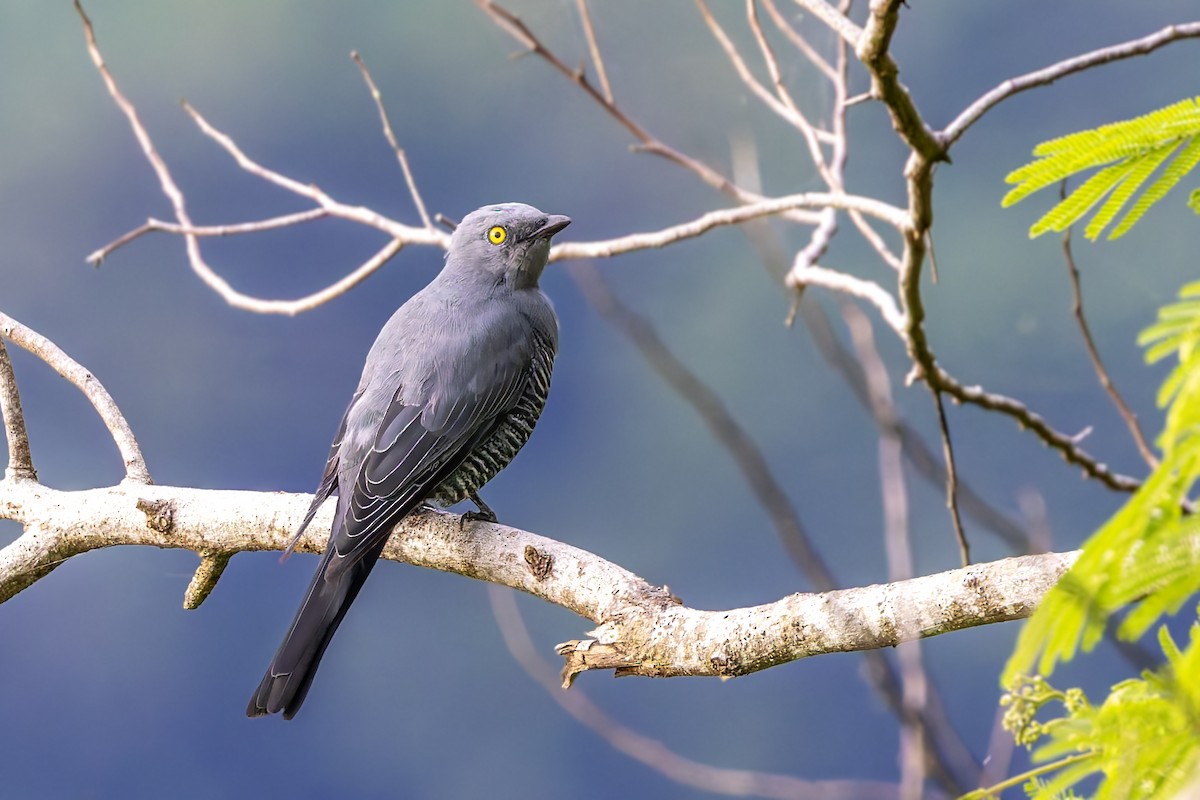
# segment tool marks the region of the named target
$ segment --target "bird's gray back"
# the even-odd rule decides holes
[[[489,387],[520,385],[516,397],[494,397],[497,413],[490,430],[458,469],[439,485],[428,499],[445,506],[461,500],[487,482],[507,464],[528,439],[546,401],[558,339],[558,322],[549,299],[537,288],[513,291],[489,281],[447,270],[398,309],[379,334],[369,354],[359,388],[363,395],[347,413],[347,430],[339,456],[340,493],[349,494],[365,454],[373,447],[382,417],[394,402],[421,408],[421,426],[435,432],[445,424],[464,397],[486,393]]]

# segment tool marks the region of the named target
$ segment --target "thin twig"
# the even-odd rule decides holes
[[[985,391],[980,386],[964,386],[939,367],[935,367],[935,373],[926,380],[959,402],[970,403],[990,411],[996,411],[1012,418],[1024,429],[1028,429],[1052,449],[1058,451],[1065,461],[1080,467],[1086,476],[1097,480],[1112,489],[1125,492],[1135,492],[1142,483],[1134,478],[1114,472],[1082,449],[1075,438],[1055,430],[1039,415],[1030,410],[1026,405],[1010,397]]]
[[[743,84],[771,110],[798,130],[807,145],[810,158],[819,172],[828,184],[827,168],[821,146],[821,140],[828,141],[831,135],[827,132],[817,130],[791,101],[782,102],[753,76],[737,49],[723,29],[713,16],[704,0],[694,0],[701,15],[733,66]]]
[[[995,105],[1018,93],[1037,87],[1047,85],[1061,78],[1118,60],[1148,54],[1163,46],[1182,39],[1200,37],[1200,21],[1167,26],[1152,34],[1122,43],[1102,48],[1064,60],[1035,71],[1004,81],[978,98],[937,135],[947,148]]]
[[[589,9],[586,0],[577,0],[582,25],[593,65],[596,71],[602,93],[606,101],[610,104],[614,104],[614,96],[609,82],[601,53],[599,49]]]
[[[112,252],[150,232],[163,232],[181,235],[191,235],[205,237],[220,237],[255,233],[298,225],[328,216],[328,212],[321,207],[310,210],[256,221],[223,225],[203,226],[186,226],[149,217],[147,222],[123,235],[112,242],[88,255],[85,260],[94,267],[98,267]]]
[[[449,236],[431,227],[417,228],[403,225],[365,208],[338,203],[315,186],[290,179],[265,168],[246,157],[229,136],[218,131],[185,102],[184,108],[203,131],[226,149],[244,169],[267,181],[313,201],[325,214],[347,219],[382,230],[394,240],[353,272],[325,289],[296,301],[265,300],[238,292],[206,262],[201,254],[198,235],[189,231],[197,230],[187,211],[185,198],[153,143],[132,103],[120,91],[100,52],[92,24],[79,2],[75,0],[75,7],[83,25],[88,52],[103,80],[110,96],[124,114],[174,211],[185,240],[189,262],[193,270],[206,285],[234,307],[261,313],[295,314],[333,298],[376,270],[407,243],[428,244],[445,247]],[[146,231],[140,228],[91,255],[101,257]],[[256,224],[271,228],[281,218]]]
[[[128,423],[105,388],[88,370],[72,359],[53,342],[7,315],[0,313],[0,336],[34,354],[80,390],[93,406],[111,435],[124,463],[125,473],[124,483],[151,484],[151,478],[136,440]]]
[[[1062,244],[1063,256],[1071,285],[1073,301],[1072,310],[1083,338],[1088,355],[1101,386],[1109,396],[1129,431],[1143,459],[1151,469],[1157,468],[1159,461],[1147,442],[1136,415],[1128,405],[1116,387],[1101,358],[1085,315],[1082,296],[1080,274],[1074,259],[1071,244],[1071,227],[1063,233]],[[1066,197],[1066,180],[1060,185],[1060,195]]]
[[[806,300],[797,304],[797,310],[818,351],[827,363],[845,382],[862,407],[870,413],[877,427],[895,430],[904,444],[904,453],[909,462],[926,481],[940,488],[945,486],[946,474],[944,466],[915,429],[901,418],[880,416],[871,400],[861,365],[842,345],[825,313],[817,303]],[[982,528],[996,535],[1018,553],[1042,552],[1045,548],[1036,546],[1022,526],[989,504],[964,481],[959,480],[960,505]],[[779,236],[764,221],[750,222],[741,228],[769,273],[776,280],[783,284],[790,267]]]
[[[402,224],[365,207],[341,203],[312,183],[303,182],[286,176],[265,166],[250,158],[230,135],[218,129],[186,101],[182,106],[202,132],[224,149],[240,168],[252,175],[311,201],[332,216],[375,228],[408,244],[430,245],[446,248],[449,238],[448,234],[431,227],[416,227]]]
[[[8,451],[8,461],[4,475],[4,479],[36,481],[37,475],[32,460],[27,430],[23,414],[19,392],[9,354],[2,338],[0,338],[0,412],[2,416]]]
[[[947,477],[945,486],[946,504],[950,514],[959,551],[962,566],[967,567],[970,563],[970,546],[965,534],[958,504],[958,476],[952,440],[941,392],[931,388],[931,394],[935,405],[943,447],[943,455],[946,466]]]
[[[763,4],[776,27],[826,78],[833,82],[838,81],[838,74],[825,58],[791,25],[787,21],[779,11],[773,0],[763,0]]]
[[[633,150],[659,156],[689,170],[708,185],[732,197],[742,204],[763,201],[763,196],[745,190],[708,165],[668,145],[654,136],[630,117],[614,102],[610,102],[599,89],[592,84],[583,72],[569,66],[544,44],[540,40],[517,15],[491,0],[476,0],[476,4],[490,17],[495,24],[511,36],[531,53],[537,56],[575,84],[633,136],[638,143]],[[804,224],[813,224],[818,221],[818,216],[799,209],[793,209],[783,215],[790,220]]]
[[[766,65],[778,98],[798,119],[803,121],[806,127],[802,131],[802,135],[808,140],[810,133],[815,141],[830,144],[838,143],[835,134],[823,130],[808,122],[807,118],[801,111],[784,83],[776,56],[765,35],[758,17],[757,0],[747,0],[747,11],[748,23],[754,36]],[[818,146],[817,157],[814,161],[818,171],[824,173],[825,166],[821,151]],[[831,189],[841,188],[839,184],[830,186]]]
[[[405,152],[400,146],[395,135],[380,92],[370,72],[357,51],[352,51],[351,57],[359,68],[367,85],[380,116],[385,137],[396,155],[410,194],[424,227],[428,229],[433,229],[431,220],[417,186]]]
[[[887,204],[873,199],[838,193],[813,192],[790,195],[777,198],[766,198],[744,205],[708,212],[690,221],[651,232],[637,233],[598,242],[569,242],[554,246],[550,256],[550,261],[604,258],[637,250],[665,247],[678,241],[699,236],[717,227],[741,223],[767,216],[774,216],[791,209],[807,208],[824,209],[855,209],[883,220],[894,226],[902,227],[907,224],[907,218],[903,211]],[[822,280],[825,276],[811,276],[813,281]]]
[[[871,399],[862,367],[854,357],[844,349],[838,340],[826,315],[817,304],[805,302],[799,307],[800,315],[821,356],[845,381],[860,404],[869,411],[878,429],[893,431],[902,443],[904,455],[920,476],[939,489],[944,489],[947,479],[945,466],[913,427],[897,416],[885,414]],[[1023,527],[989,504],[961,478],[958,485],[960,506],[984,529],[993,533],[1018,553],[1044,552],[1047,548],[1031,537]]]

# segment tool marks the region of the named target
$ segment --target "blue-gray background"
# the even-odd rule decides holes
[[[377,571],[336,640],[303,713],[293,722],[245,719],[241,712],[309,577],[313,559],[238,555],[201,611],[179,609],[196,557],[186,552],[125,549],[80,556],[0,608],[0,745],[4,797],[526,797],[701,796],[628,759],[567,717],[506,653],[479,583],[390,563]],[[103,52],[182,185],[198,223],[235,222],[306,207],[241,172],[187,120],[176,103],[185,97],[263,163],[399,219],[416,218],[349,51],[359,49],[380,83],[430,209],[456,217],[485,202],[518,199],[576,219],[562,239],[588,240],[680,222],[725,200],[669,163],[627,152],[628,135],[541,61],[507,58],[516,48],[469,2],[323,4],[222,2],[90,4]],[[438,270],[440,253],[413,247],[352,293],[295,320],[231,310],[189,272],[180,241],[160,234],[121,250],[96,272],[83,264],[85,254],[169,206],[85,53],[80,25],[68,2],[7,3],[0,13],[0,308],[50,337],[102,379],[135,428],[157,483],[309,492],[371,339],[388,314]],[[690,410],[655,377],[625,340],[587,307],[567,275],[552,268],[543,283],[560,310],[563,342],[551,401],[531,445],[485,495],[506,522],[587,548],[671,588],[693,606],[719,608],[766,602],[805,588],[735,468]],[[1002,213],[1003,178],[1042,139],[1159,107],[1192,94],[1197,45],[1186,43],[1012,99],[975,126],[936,175],[936,234],[941,283],[928,291],[933,348],[960,379],[1019,396],[1067,432],[1096,426],[1087,446],[1118,470],[1140,473],[1138,457],[1088,367],[1070,313],[1067,283],[1054,237],[1028,242],[1025,231],[1050,196]],[[678,246],[599,264],[616,289],[727,402],[758,442],[845,586],[885,580],[874,433],[844,386],[823,365],[801,327],[782,326],[788,303],[736,229]],[[739,680],[618,681],[586,674],[579,684],[617,719],[701,762],[820,778],[896,779],[897,725],[859,678],[860,656],[819,657]],[[797,136],[761,111],[740,85],[689,1],[592,3],[612,82],[623,107],[668,143],[728,170],[731,138],[754,135],[769,194],[818,189]],[[905,10],[894,46],[904,80],[935,127],[1002,79],[1187,18],[1188,0],[1133,4],[1013,0],[987,3],[920,2]],[[1143,368],[1133,337],[1194,271],[1195,226],[1179,190],[1121,243],[1079,246],[1091,319],[1114,374],[1152,432],[1158,372]],[[1078,544],[1120,501],[1002,419],[955,407],[950,413],[965,478],[1015,516],[1021,492],[1041,492],[1058,548]],[[241,290],[293,298],[331,282],[383,244],[379,233],[327,221],[298,230],[205,244],[210,262]],[[121,477],[108,435],[78,393],[24,352],[13,352],[38,469],[50,486],[107,486]],[[994,720],[998,670],[1017,629],[1011,624],[941,637],[925,644],[932,672],[968,742],[982,756]],[[850,189],[903,203],[902,152],[882,111],[868,103],[853,108]],[[952,568],[957,557],[939,492],[913,480],[912,523],[921,572]],[[587,53],[571,2],[525,0],[514,7],[574,64]],[[542,652],[590,627],[568,613],[520,598]],[[901,388],[902,351],[881,333],[902,409],[928,435],[934,432],[927,392]],[[889,282],[847,226],[827,263]],[[1066,675],[1097,691],[1119,672],[1103,651]],[[829,95],[790,54],[784,63],[804,102],[823,104]],[[979,560],[1007,554],[991,537],[969,525]],[[745,43],[741,3],[717,9]]]

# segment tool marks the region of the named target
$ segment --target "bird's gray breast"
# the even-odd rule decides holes
[[[492,430],[472,451],[459,468],[443,481],[428,499],[445,507],[461,501],[471,492],[478,490],[505,467],[528,440],[544,407],[548,393],[556,345],[544,332],[535,329],[532,333],[532,357],[525,387],[514,406],[494,423]]]

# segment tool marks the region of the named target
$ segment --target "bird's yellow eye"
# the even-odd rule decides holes
[[[487,236],[488,240],[494,245],[499,245],[505,242],[507,236],[507,232],[505,228],[501,226],[494,226],[488,231]]]

